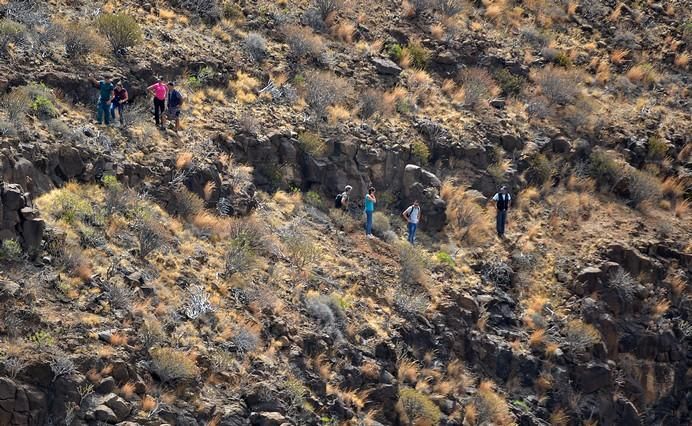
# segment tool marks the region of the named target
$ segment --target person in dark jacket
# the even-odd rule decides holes
[[[507,186],[502,186],[499,191],[491,198],[496,204],[496,226],[498,235],[501,239],[504,237],[506,221],[507,217],[507,212],[510,208],[512,199],[510,195],[507,191]]]
[[[184,100],[182,94],[175,88],[175,83],[171,81],[168,84],[167,114],[168,120],[175,120],[175,132],[177,133],[180,129],[180,109],[182,105]]]
[[[111,114],[110,110],[113,97],[113,92],[114,86],[109,75],[105,75],[102,80],[98,81],[92,77],[89,77],[89,81],[93,86],[99,90],[99,97],[97,103],[97,122],[100,126],[105,120],[106,127],[110,125],[110,120]]]
[[[129,99],[127,90],[123,87],[122,81],[119,81],[113,91],[114,96],[111,103],[111,107],[110,111],[112,120],[115,120],[116,116],[115,112],[118,111],[118,115],[121,126],[124,126],[124,105]]]

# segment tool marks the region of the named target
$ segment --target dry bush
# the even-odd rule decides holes
[[[166,337],[166,335],[162,325],[154,316],[146,316],[138,331],[138,337],[144,349],[147,350],[162,343]]]
[[[399,254],[400,272],[399,277],[401,284],[408,285],[419,283],[423,278],[426,266],[426,261],[425,254],[419,249],[417,247],[410,244],[401,243],[399,247]]]
[[[267,53],[267,42],[265,38],[260,33],[254,32],[250,32],[246,37],[244,41],[244,49],[253,60],[257,62],[261,62],[266,57]]]
[[[636,206],[642,206],[655,205],[662,197],[661,183],[657,177],[645,171],[632,168],[628,170],[627,181],[629,197]]]
[[[644,64],[639,64],[632,67],[627,71],[626,76],[632,83],[638,83],[648,87],[652,85],[657,82],[659,78],[658,74],[651,64],[647,63],[642,63]]]
[[[26,90],[23,90],[19,87],[12,90],[12,91],[2,97],[0,104],[6,111],[10,121],[15,122],[21,121],[29,110],[32,101]]]
[[[151,218],[139,218],[134,222],[133,227],[137,235],[139,254],[140,259],[144,259],[153,252],[167,247],[169,239],[167,230],[156,220]]]
[[[104,50],[105,42],[103,38],[93,31],[92,27],[77,23],[72,24],[68,24],[62,27],[65,47],[65,52],[70,59],[79,62],[83,61],[86,57],[93,53],[99,53]]]
[[[193,357],[188,353],[170,348],[161,347],[159,348],[154,348],[150,350],[151,360],[151,366],[152,372],[156,374],[164,383],[168,383],[183,380],[191,380],[196,378],[199,374],[199,370]]]
[[[374,234],[382,238],[386,232],[390,230],[390,223],[389,219],[386,214],[378,211],[373,213],[373,218],[372,229]]]
[[[256,100],[256,96],[255,92],[261,83],[257,79],[239,70],[236,75],[236,79],[229,81],[228,86],[234,94],[237,100],[242,103],[250,103]]]
[[[492,77],[485,69],[479,68],[471,68],[463,70],[459,73],[458,81],[463,94],[463,99],[465,106],[475,109],[486,106],[488,101],[500,91]]]
[[[96,26],[101,34],[109,41],[113,50],[116,54],[120,54],[123,50],[137,45],[143,38],[142,32],[138,24],[133,17],[123,14],[104,14],[97,17]]]
[[[312,156],[318,157],[326,154],[327,148],[327,144],[322,137],[318,134],[313,132],[305,131],[298,134],[298,142],[300,146],[304,151]]]
[[[319,11],[322,20],[326,21],[330,16],[334,14],[340,10],[344,7],[344,0],[313,0],[313,5],[316,10]]]
[[[219,0],[174,0],[173,4],[178,7],[182,8],[207,21],[212,22],[219,20],[222,15],[222,9],[219,4]],[[224,8],[223,13],[226,14],[227,12]]]
[[[195,216],[200,213],[204,207],[204,202],[197,194],[193,193],[183,186],[173,191],[175,211],[177,215],[187,220],[191,220]]]
[[[423,12],[432,8],[433,2],[435,0],[404,0],[402,4],[403,12],[404,16],[411,18],[419,16]]]
[[[342,209],[331,209],[329,213],[332,220],[336,225],[340,229],[347,233],[350,233],[356,230],[357,226],[357,222],[346,212]]]
[[[337,25],[332,28],[332,34],[337,38],[343,42],[348,43],[352,43],[353,39],[353,34],[354,36],[356,30],[356,26],[352,23],[348,22],[344,22]]]
[[[624,64],[627,60],[628,55],[629,57],[630,51],[627,49],[616,49],[611,52],[610,57],[611,62],[616,65],[620,65]]]
[[[418,425],[435,425],[439,424],[441,416],[440,410],[430,398],[417,390],[409,388],[402,388],[399,394],[399,400],[397,404],[397,410],[402,416],[405,424]]]
[[[677,54],[674,60],[674,64],[678,67],[684,69],[686,69],[690,61],[690,54],[686,52],[682,52],[682,53]]]
[[[434,0],[434,8],[447,17],[451,17],[458,14],[464,9],[464,5],[462,0]]]
[[[319,259],[322,253],[321,247],[306,235],[292,229],[283,236],[283,243],[296,266],[300,269],[304,268],[309,265],[316,263]]]
[[[26,38],[28,34],[25,26],[17,22],[15,22],[9,19],[0,19],[0,56],[3,57],[7,56],[9,52],[9,47],[11,44],[15,44]]]
[[[291,53],[292,57],[297,60],[308,57],[316,61],[327,50],[321,36],[314,34],[310,28],[295,25],[286,25],[282,30]]]
[[[305,99],[310,107],[319,118],[324,117],[329,106],[339,103],[348,97],[352,89],[346,80],[329,72],[325,72],[309,71],[305,77]]]
[[[255,261],[255,255],[254,251],[250,246],[243,244],[241,240],[236,240],[234,239],[229,246],[224,255],[224,268],[223,275],[229,277],[235,273],[239,273],[243,274],[251,270]]]
[[[580,353],[590,349],[595,344],[601,341],[601,334],[594,326],[585,323],[577,319],[569,321],[565,327],[565,340],[570,349],[576,353]]]
[[[552,103],[562,105],[574,103],[579,94],[580,79],[576,73],[572,71],[559,68],[548,67],[543,69],[536,74],[535,79],[540,89],[540,93]]]
[[[494,390],[495,386],[493,382],[487,380],[480,383],[475,401],[477,424],[494,424],[503,425],[514,424],[514,420],[506,400]]]
[[[444,182],[442,189],[441,194],[447,203],[447,215],[448,223],[455,237],[461,241],[471,244],[476,244],[481,243],[487,240],[491,233],[490,224],[485,211],[469,193],[462,188],[456,187],[449,182]]]

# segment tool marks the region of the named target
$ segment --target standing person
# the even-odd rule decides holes
[[[421,217],[421,211],[420,206],[418,200],[415,200],[412,205],[407,208],[402,214],[402,215],[408,224],[408,240],[411,244],[415,244],[415,236],[418,224]]]
[[[346,185],[343,192],[342,192],[336,196],[335,201],[335,208],[339,208],[344,210],[348,210],[348,205],[349,195],[352,189],[351,185]]]
[[[97,104],[97,122],[100,126],[105,121],[106,126],[110,126],[110,107],[113,97],[113,92],[114,86],[109,75],[105,75],[102,80],[98,81],[91,77],[89,77],[90,83],[99,90],[99,96]]]
[[[496,202],[496,206],[497,212],[496,221],[497,233],[500,238],[504,238],[506,220],[507,216],[507,212],[511,205],[511,198],[510,194],[508,194],[506,186],[502,186],[499,191],[491,199]]]
[[[182,105],[184,100],[182,95],[175,87],[175,83],[171,81],[168,84],[167,113],[167,118],[170,120],[175,120],[175,132],[177,133],[180,129],[180,108]]]
[[[375,190],[373,186],[368,189],[368,194],[365,195],[364,209],[366,216],[366,225],[365,223],[366,235],[367,237],[372,238],[372,227],[373,215],[375,208],[376,201]]]
[[[166,85],[159,76],[156,82],[147,88],[148,93],[149,93],[153,96],[154,110],[155,119],[156,125],[163,129],[165,125],[165,106],[168,90]]]
[[[114,96],[111,105],[110,111],[112,120],[115,120],[115,113],[117,109],[118,115],[121,126],[124,126],[124,105],[129,99],[127,90],[123,86],[122,81],[119,81],[116,86],[113,92]]]

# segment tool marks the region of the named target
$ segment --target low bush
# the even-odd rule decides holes
[[[568,322],[564,329],[566,343],[573,352],[583,352],[591,348],[595,344],[601,341],[601,334],[594,326],[585,323],[577,319]]]
[[[444,251],[440,251],[436,253],[435,257],[438,262],[442,264],[446,265],[450,267],[455,267],[456,263],[453,257],[448,253]]]
[[[123,50],[137,45],[143,38],[140,27],[133,17],[125,14],[102,14],[97,18],[96,25],[99,31],[108,41],[116,54],[121,54]]]
[[[426,266],[426,260],[423,253],[415,246],[406,243],[402,243],[399,248],[399,257],[400,271],[399,278],[402,285],[410,285],[420,282],[424,274]]]
[[[0,120],[0,137],[7,136],[15,136],[17,133],[16,129],[13,123],[9,121],[4,120]]]
[[[319,134],[307,131],[303,131],[298,136],[298,141],[302,149],[307,153],[312,156],[317,157],[322,156],[326,153],[327,149],[327,145],[325,141],[321,138]]]
[[[541,94],[552,103],[564,105],[573,103],[579,95],[579,90],[580,80],[575,72],[559,68],[547,67],[537,73],[535,79],[540,89]]]
[[[367,89],[360,97],[358,111],[359,116],[364,119],[368,119],[376,115],[383,117],[392,114],[392,109],[385,101],[385,94],[381,91],[374,89]]]
[[[351,91],[351,88],[346,80],[329,72],[323,72],[311,71],[306,73],[305,82],[305,99],[310,107],[319,118],[325,117],[327,107],[339,103],[348,97]]]
[[[166,230],[159,222],[151,218],[138,218],[133,225],[135,232],[136,230],[140,258],[144,259],[153,252],[167,247],[168,239]]]
[[[42,95],[37,95],[33,100],[30,106],[30,110],[33,114],[33,115],[42,120],[46,120],[54,118],[58,116],[58,112],[56,108],[51,99],[47,97]]]
[[[422,165],[424,165],[428,163],[430,156],[430,150],[427,144],[422,141],[418,140],[414,140],[411,144],[411,154],[415,161]]]
[[[8,239],[0,241],[0,261],[17,262],[22,260],[23,256],[23,251],[20,243],[15,239]]]
[[[427,67],[430,57],[430,52],[424,47],[422,45],[419,40],[411,40],[402,53],[404,57],[407,57],[411,64],[414,68],[423,69]]]
[[[310,239],[308,236],[295,231],[289,231],[283,238],[283,243],[287,250],[289,255],[292,259],[297,267],[301,269],[316,262],[319,258],[322,252],[320,246]]]
[[[434,5],[437,10],[444,15],[448,17],[451,17],[458,14],[464,9],[464,3],[460,0],[435,0]]]
[[[653,161],[659,161],[664,159],[669,149],[669,146],[665,139],[657,136],[653,136],[648,139],[647,148],[647,158]]]
[[[164,383],[168,383],[183,380],[191,380],[196,378],[199,374],[199,370],[193,358],[188,353],[169,348],[154,348],[150,350],[151,360],[151,366],[152,372],[156,374]]]
[[[222,9],[219,4],[218,0],[175,0],[174,4],[209,22],[214,22],[221,18],[222,14]],[[223,10],[224,15],[229,12],[225,6]]]
[[[419,425],[425,424],[430,425],[435,425],[439,424],[441,416],[441,411],[430,398],[419,391],[411,388],[403,388],[400,391],[397,407],[400,413],[405,419],[404,424]]]
[[[10,44],[14,44],[20,41],[26,37],[26,26],[8,19],[0,19],[0,56],[6,56],[9,52],[9,48]]]
[[[417,17],[423,12],[432,8],[434,3],[432,2],[435,0],[405,0],[403,4],[404,10],[405,15],[411,18]]]
[[[552,162],[544,155],[539,153],[529,158],[528,162],[529,166],[526,172],[527,181],[532,184],[538,186],[542,185],[552,178],[556,171]]]
[[[313,5],[319,12],[322,19],[326,21],[330,16],[338,11],[343,8],[344,4],[344,0],[313,0]]]
[[[386,232],[390,230],[390,222],[388,217],[383,213],[378,211],[373,213],[373,217],[372,230],[375,235],[382,237]]]
[[[175,213],[181,217],[189,220],[199,213],[204,207],[204,202],[198,195],[193,193],[183,186],[183,187],[173,190]]]
[[[506,69],[502,69],[494,74],[495,79],[498,83],[502,91],[505,96],[516,96],[520,94],[522,89],[525,82],[523,78],[515,75]]]
[[[81,62],[88,56],[93,53],[98,53],[103,49],[105,42],[101,36],[100,36],[89,26],[81,24],[69,24],[62,27],[66,55],[72,60],[77,62]]]
[[[24,118],[24,115],[28,112],[31,103],[31,99],[23,88],[19,87],[14,89],[3,97],[0,103],[6,111],[11,122],[17,122]]]
[[[475,109],[487,105],[487,103],[497,90],[497,87],[493,79],[485,69],[477,68],[470,68],[461,71],[458,79],[463,95],[464,104],[471,109]]]
[[[243,243],[241,239],[233,239],[230,244],[224,255],[224,270],[223,275],[229,277],[236,273],[242,274],[250,270],[254,264],[255,257],[254,250],[248,245]]]
[[[629,196],[633,203],[637,206],[652,205],[659,201],[662,198],[663,194],[661,183],[657,177],[645,171],[631,168],[628,173],[627,179]]]
[[[236,2],[228,1],[223,4],[222,13],[224,18],[230,20],[239,20],[244,18],[244,14],[240,6],[235,3]]]
[[[478,394],[475,406],[477,407],[476,418],[477,424],[514,424],[514,420],[508,405],[505,399],[493,389],[494,385],[491,381],[484,381],[479,385]]]
[[[257,62],[261,62],[266,57],[267,53],[267,43],[265,38],[261,34],[254,32],[250,32],[246,37],[244,41],[244,46],[245,50],[253,60]]]
[[[295,25],[289,25],[282,28],[282,32],[289,47],[291,56],[297,60],[307,57],[313,60],[317,60],[326,50],[322,37],[314,33],[309,28]]]

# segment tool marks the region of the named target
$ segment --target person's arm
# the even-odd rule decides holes
[[[94,77],[90,76],[87,79],[92,86],[96,88],[98,88],[99,84],[97,80]]]
[[[406,209],[402,212],[402,215],[406,221],[409,221],[410,216],[409,211],[410,211],[410,207]]]
[[[107,104],[111,104],[113,100],[115,97],[114,91],[112,88],[109,95],[109,101],[108,99]]]
[[[123,92],[123,99],[122,99],[118,102],[123,103],[124,103],[128,101],[129,99],[129,95],[127,91],[127,90],[124,89]]]

